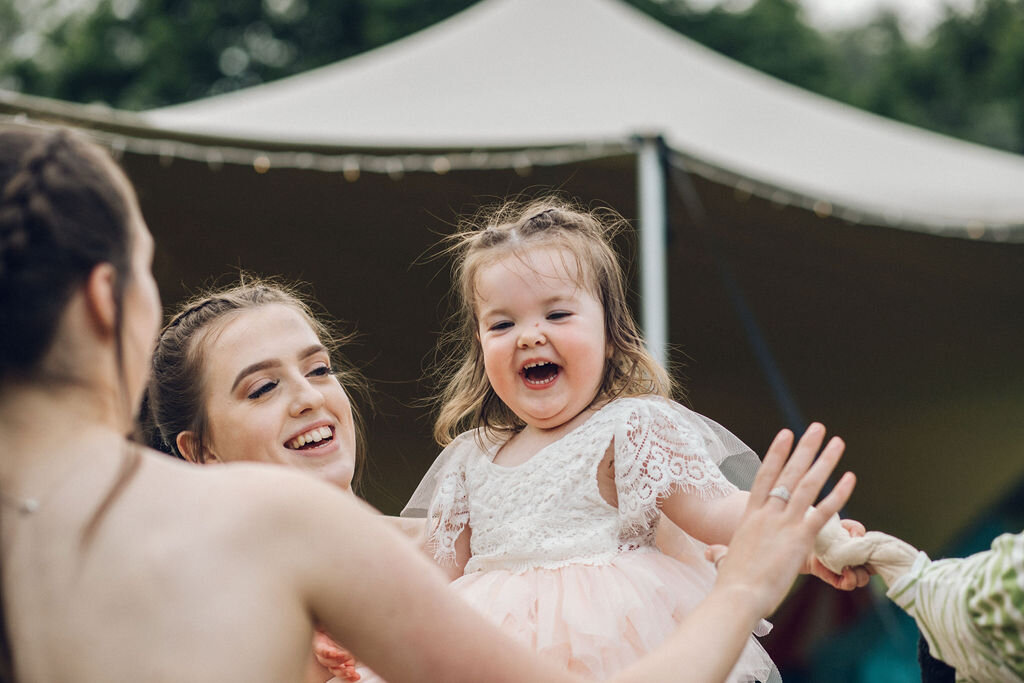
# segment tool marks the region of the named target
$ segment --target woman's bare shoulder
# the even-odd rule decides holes
[[[209,521],[215,519],[244,519],[248,525],[294,515],[309,516],[325,506],[335,510],[353,507],[367,507],[357,499],[310,475],[279,466],[255,463],[237,463],[210,465],[195,465],[154,452],[147,452],[140,467],[138,484],[143,496],[155,496],[154,501],[185,516],[200,515]]]
[[[321,585],[328,569],[338,576],[348,576],[351,567],[343,563],[344,557],[334,557],[334,549],[373,546],[372,530],[384,525],[367,512],[370,508],[353,496],[311,476],[279,466],[254,464],[192,465],[157,455],[146,458],[120,521],[110,529],[148,563],[182,562],[186,557],[194,574],[245,577],[246,582],[256,585],[276,585],[307,605],[315,586]]]

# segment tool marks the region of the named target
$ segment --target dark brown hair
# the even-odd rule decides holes
[[[457,232],[446,240],[443,252],[453,257],[453,289],[457,307],[452,327],[442,342],[441,361],[437,366],[444,385],[435,398],[439,410],[433,436],[443,446],[464,430],[479,427],[499,433],[514,433],[523,427],[523,422],[497,397],[486,376],[482,352],[477,333],[476,276],[480,269],[505,257],[541,247],[561,248],[567,261],[574,261],[580,282],[601,303],[604,313],[606,339],[611,350],[597,398],[651,394],[671,396],[675,388],[669,375],[646,350],[642,337],[627,304],[624,275],[611,241],[629,224],[611,209],[587,210],[558,197],[545,197],[530,202],[512,201],[484,210],[461,225]]]
[[[350,396],[357,443],[353,490],[357,489],[363,468],[365,448],[364,424],[358,406],[368,404],[369,399],[366,382],[356,370],[339,356],[338,348],[353,337],[338,333],[323,314],[315,315],[307,298],[300,294],[297,287],[266,279],[244,276],[241,284],[204,292],[181,306],[161,332],[154,355],[151,377],[140,418],[147,443],[154,448],[182,458],[176,442],[180,433],[191,430],[196,436],[198,457],[202,462],[204,438],[207,432],[207,414],[203,399],[204,351],[206,341],[228,315],[272,304],[280,304],[298,310],[331,354],[332,368],[343,388]]]
[[[0,127],[0,386],[9,386],[14,382],[45,382],[57,384],[77,380],[68,368],[49,367],[43,361],[54,342],[59,321],[75,289],[83,284],[96,266],[109,262],[117,273],[115,288],[117,366],[123,389],[124,377],[121,339],[123,295],[130,276],[132,197],[117,183],[117,169],[110,157],[94,144],[68,131],[16,126]],[[84,529],[83,544],[87,542],[102,517],[137,468],[140,454],[129,446],[118,477]],[[1,593],[0,598],[0,681],[14,681],[14,669]],[[131,414],[127,391],[122,391],[127,416]]]
[[[116,285],[118,325],[125,286],[130,276],[130,200],[113,181],[113,162],[100,148],[65,130],[14,129],[0,132],[0,153],[6,174],[0,204],[0,381],[11,376],[40,379],[47,371],[38,364],[53,343],[58,320],[75,288],[83,283],[96,264],[111,263],[119,275]]]

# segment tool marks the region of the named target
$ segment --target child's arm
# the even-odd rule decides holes
[[[678,489],[662,499],[661,509],[671,521],[695,538],[709,545],[717,544],[728,545],[746,507],[750,494],[744,491],[737,491],[723,497],[706,500],[693,493]],[[825,567],[812,553],[807,558],[800,573],[810,574],[840,590],[851,590],[866,585],[870,578],[868,571],[863,567],[846,567],[838,574]],[[862,536],[865,532],[863,525],[853,520],[841,520],[842,527],[851,536]]]
[[[704,500],[699,494],[677,488],[661,500],[661,510],[670,520],[690,535],[708,545],[717,544],[728,545],[745,511],[749,497],[748,492],[738,490],[726,496]]]

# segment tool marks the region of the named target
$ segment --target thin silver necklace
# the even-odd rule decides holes
[[[43,497],[38,496],[24,497],[12,495],[0,489],[0,504],[14,509],[23,517],[31,515],[39,510],[43,503],[52,495],[64,485],[77,469],[78,460],[81,456],[74,460],[74,464],[58,476],[49,487],[49,491],[43,494]]]
[[[33,496],[27,497],[15,496],[0,489],[0,504],[15,509],[22,516],[28,516],[38,511],[46,500],[60,489],[76,471],[76,466],[70,466],[62,473],[48,486],[49,491],[40,496]],[[73,464],[77,465],[77,458]]]
[[[38,510],[41,504],[40,499],[33,497],[23,498],[10,495],[0,490],[0,503],[7,506],[15,509],[20,514],[24,516],[30,515]]]

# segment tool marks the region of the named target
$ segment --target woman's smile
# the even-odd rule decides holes
[[[270,304],[240,312],[225,323],[217,334],[217,342],[208,346],[204,383],[207,388],[207,408],[210,427],[209,451],[218,462],[255,461],[287,465],[304,470],[344,488],[349,488],[355,468],[355,430],[349,399],[330,367],[329,353],[301,313],[292,307],[281,304]]]
[[[320,425],[306,429],[297,436],[285,442],[285,447],[292,450],[297,450],[305,452],[317,451],[319,453],[324,451],[331,447],[338,446],[334,442],[334,431],[329,425]]]

